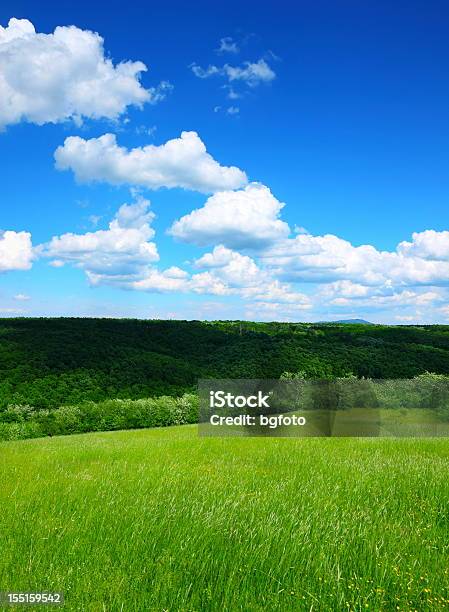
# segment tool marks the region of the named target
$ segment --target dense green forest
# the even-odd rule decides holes
[[[178,396],[195,390],[198,378],[278,378],[284,371],[295,372],[302,371],[311,377],[332,377],[353,374],[359,377],[382,378],[409,378],[427,371],[449,375],[449,326],[385,326],[354,324],[255,323],[234,321],[219,321],[215,322],[69,318],[51,319],[0,319],[0,409],[10,404],[29,404],[37,408],[54,408],[89,400],[97,402],[110,398],[134,399],[164,395]]]

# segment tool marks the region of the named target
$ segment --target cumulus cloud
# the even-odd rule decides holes
[[[374,247],[367,245],[355,247],[349,242],[333,235],[315,236],[308,234],[299,234],[295,238],[277,242],[263,254],[267,264],[276,269],[278,274],[289,276],[295,280],[324,282],[336,279],[348,279],[352,280],[362,278],[364,282],[369,284],[382,281],[377,275],[379,266],[375,266],[375,271],[372,270],[372,265],[367,270],[366,265],[367,261],[379,263],[379,254]]]
[[[72,26],[57,27],[52,34],[37,33],[32,23],[25,19],[12,18],[6,28],[0,27],[0,128],[22,121],[32,122],[41,125],[45,123],[55,123],[70,119],[80,122],[84,118],[105,118],[114,119],[123,113],[129,105],[141,106],[145,103],[156,103],[163,99],[172,86],[164,81],[156,88],[144,89],[140,82],[140,74],[148,69],[141,61],[124,61],[115,65],[104,53],[103,40],[99,34]]]
[[[376,313],[376,317],[411,317],[415,320],[441,316],[444,310],[440,305],[448,300],[449,262],[420,258],[399,247],[393,252],[379,251],[370,245],[356,246],[333,235],[317,236],[301,234],[292,239],[265,232],[266,224],[260,230],[260,216],[284,223],[277,218],[282,206],[263,185],[251,184],[245,189],[233,194],[239,197],[261,191],[264,197],[275,200],[270,207],[261,207],[262,215],[256,216],[249,225],[253,232],[250,239],[244,234],[244,245],[254,247],[251,256],[222,243],[193,261],[191,272],[175,266],[160,270],[155,265],[158,259],[151,226],[153,216],[148,209],[149,203],[141,198],[134,204],[121,206],[107,229],[80,235],[68,234],[54,238],[40,249],[41,254],[52,259],[52,265],[61,266],[70,263],[85,270],[91,285],[109,285],[124,289],[158,293],[172,293],[240,297],[255,318],[302,320],[308,310],[319,318],[337,318],[343,315],[369,317],[369,313]],[[221,192],[210,197],[201,211],[212,201],[222,203],[218,209],[225,213],[227,200],[221,201],[219,197],[230,193]],[[208,224],[208,240],[219,240]],[[244,204],[236,207],[228,219],[233,219],[237,211],[246,208]],[[288,225],[279,232],[281,236],[288,232]],[[241,229],[242,223],[237,220],[235,227]],[[266,242],[259,242],[261,234]],[[201,226],[201,236],[205,235]]]
[[[41,246],[41,255],[52,259],[52,265],[59,268],[68,262],[84,270],[91,282],[95,285],[97,277],[113,279],[118,282],[130,281],[141,276],[149,264],[158,261],[159,257],[155,243],[150,241],[154,236],[154,231],[151,226],[154,215],[149,209],[150,202],[140,197],[135,203],[122,205],[109,225],[108,230],[100,230],[83,234],[68,233],[52,238],[49,243]]]
[[[278,241],[263,253],[265,264],[278,276],[287,280],[301,282],[330,282],[334,280],[349,280],[359,284],[371,286],[388,285],[436,285],[449,283],[449,262],[441,260],[430,260],[414,256],[412,251],[402,248],[396,252],[380,251],[371,245],[354,246],[350,242],[333,235],[315,236],[308,234],[301,234],[292,239]]]
[[[231,252],[225,249],[226,252],[221,253],[222,260],[219,265],[213,262],[214,254],[209,254],[211,257],[204,256],[204,263],[199,260],[196,263],[195,267],[205,269],[205,271],[191,274],[175,266],[165,270],[161,271],[153,267],[147,269],[143,277],[131,283],[130,288],[141,291],[163,293],[174,292],[219,295],[228,295],[235,292],[229,281],[238,281],[231,271],[229,274],[223,273],[223,269],[228,265],[232,256]],[[222,274],[216,274],[216,270],[209,270],[206,268],[215,268],[220,266]],[[225,247],[217,247],[219,251]]]
[[[177,267],[173,267],[161,271],[153,267],[147,269],[144,275],[140,279],[133,281],[126,286],[126,288],[153,293],[189,293],[219,295],[227,295],[232,293],[231,289],[222,281],[214,275],[208,272],[204,272],[190,275],[185,271]],[[97,281],[104,282],[104,278],[98,278]]]
[[[434,230],[425,230],[427,231],[413,233],[411,242],[403,241],[398,246],[398,252],[405,256],[413,256],[433,260],[438,260],[449,261],[449,231],[444,231],[438,232]]]
[[[203,207],[195,210],[174,222],[168,232],[175,238],[202,246],[211,245],[219,243],[232,248],[260,248],[287,237],[290,231],[287,223],[279,219],[280,212],[284,205],[274,197],[268,187],[258,183],[251,183],[242,190],[218,192],[209,198]]]
[[[210,276],[223,282],[234,293],[240,295],[243,299],[254,301],[296,304],[297,307],[302,309],[311,307],[310,299],[302,293],[294,289],[289,285],[272,278],[266,270],[261,269],[251,257],[227,248],[222,245],[218,245],[211,252],[204,255],[194,262],[195,267],[205,269],[209,272]]]
[[[329,304],[337,306],[368,307],[369,309],[390,308],[402,308],[410,306],[430,306],[435,303],[445,299],[445,294],[440,290],[427,290],[422,287],[402,289],[399,287],[394,287],[392,283],[387,283],[382,286],[365,286],[345,280],[322,285],[317,294],[317,299],[326,300]]]
[[[179,292],[185,292],[187,288],[186,284],[188,275],[186,272],[176,267],[172,267],[162,272],[154,268],[148,268],[142,278],[132,281],[128,288],[156,293]],[[97,282],[105,280],[98,277]]]
[[[31,238],[31,234],[25,231],[17,232],[9,230],[10,231],[0,231],[0,273],[3,272],[18,270],[27,270],[31,268],[33,260],[35,256],[33,250]]]
[[[246,286],[261,282],[261,273],[258,267],[252,258],[232,250],[222,245],[217,245],[213,251],[204,255],[195,261],[195,267],[214,271],[224,281],[234,286]]]
[[[191,274],[177,268],[171,268],[161,272],[154,268],[149,268],[144,277],[131,283],[130,288],[141,291],[165,293],[170,292],[205,294],[219,296],[237,296],[248,302],[260,303],[262,308],[267,304],[288,304],[291,311],[299,311],[311,308],[311,301],[309,297],[288,285],[272,278],[264,271],[260,269],[252,258],[227,248],[219,244],[213,251],[204,255],[194,262],[194,268],[202,271]]]
[[[328,297],[332,297],[337,295],[341,298],[359,298],[366,297],[371,293],[372,288],[347,280],[340,280],[323,286],[322,295]]]
[[[295,289],[290,285],[270,278],[265,270],[265,276],[260,276],[259,284],[246,287],[242,292],[242,297],[248,300],[265,303],[282,304],[289,304],[300,310],[308,309],[312,307],[312,302],[309,296]]]
[[[249,258],[227,250],[221,254],[222,262],[213,262],[204,255],[204,264],[195,265],[203,271],[192,274],[176,266],[161,271],[154,265],[159,259],[156,246],[151,240],[154,236],[154,231],[150,225],[154,216],[149,210],[149,202],[140,197],[134,204],[123,204],[109,225],[109,229],[83,234],[74,234],[70,233],[54,238],[48,243],[40,247],[40,255],[53,260],[49,263],[57,268],[69,263],[84,270],[91,286],[110,285],[118,288],[157,293],[188,293],[222,295],[236,294],[236,288],[240,288],[249,283],[256,284],[259,271],[253,261]],[[245,281],[245,268],[252,270],[252,278]],[[218,274],[215,269],[220,265],[221,269]],[[214,255],[220,256],[219,249]]]
[[[71,169],[79,182],[101,181],[113,184],[128,184],[154,189],[164,187],[173,188],[177,187],[206,193],[242,187],[247,181],[246,173],[236,167],[221,166],[207,151],[205,146],[196,132],[182,132],[181,137],[170,140],[158,146],[152,144],[129,150],[117,144],[115,135],[109,134],[87,140],[79,137],[68,137],[55,153],[56,167],[61,170]]]
[[[445,299],[443,295],[436,291],[420,291],[405,289],[405,290],[394,292],[388,295],[376,295],[370,300],[370,304],[379,306],[394,305],[399,307],[410,306],[427,306]]]

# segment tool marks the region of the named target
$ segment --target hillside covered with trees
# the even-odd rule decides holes
[[[37,408],[54,408],[87,400],[98,402],[110,398],[134,399],[164,395],[178,396],[195,390],[198,378],[278,378],[284,371],[295,372],[302,371],[311,377],[327,377],[344,376],[351,373],[359,377],[382,378],[409,378],[427,371],[449,375],[449,326],[386,326],[350,324],[261,323],[220,321],[215,322],[69,318],[51,319],[0,319],[0,409],[12,404],[29,404]]]

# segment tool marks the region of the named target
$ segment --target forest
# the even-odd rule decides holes
[[[100,402],[110,399],[136,399],[164,396],[180,397],[184,394],[195,392],[199,378],[278,378],[285,372],[301,372],[305,377],[326,378],[353,376],[377,379],[412,378],[422,373],[449,374],[449,326],[390,326],[354,324],[262,323],[239,321],[204,321],[65,318],[0,318],[0,411],[10,405],[29,405],[37,409],[55,409],[63,405],[77,405],[85,401]]]

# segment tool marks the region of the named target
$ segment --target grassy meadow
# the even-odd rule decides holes
[[[271,438],[199,438],[195,425],[168,428],[98,433],[0,443],[0,591],[60,590],[65,593],[66,610],[112,611],[279,610],[336,611],[449,610],[449,439],[325,438],[305,439]]]

